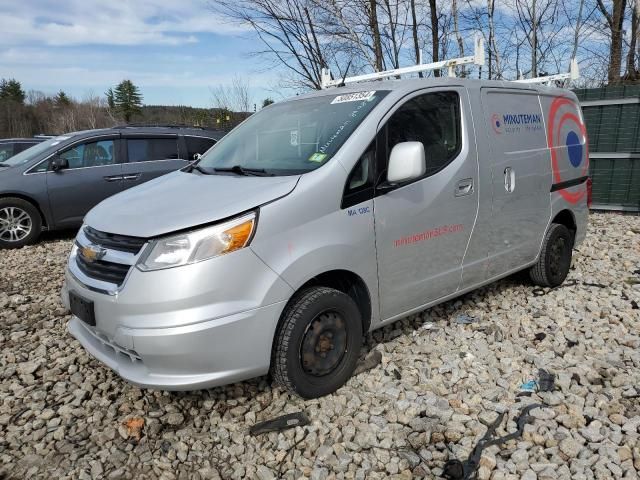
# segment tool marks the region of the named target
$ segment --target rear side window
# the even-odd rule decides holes
[[[423,143],[425,151],[426,163],[426,176],[432,175],[443,169],[447,165],[457,156],[461,149],[460,105],[458,94],[454,92],[436,92],[418,96],[408,101],[397,110],[387,123],[387,162],[392,149],[398,143],[410,141],[418,141]]]
[[[7,159],[11,157],[13,154],[13,144],[0,144],[0,162],[2,162]]]
[[[21,144],[17,144],[16,147],[15,153],[21,152],[35,145],[35,143],[19,143]]]
[[[141,162],[158,160],[175,159],[179,159],[177,137],[172,138],[156,138],[134,139],[129,138],[127,141],[128,157],[128,162]]]
[[[114,140],[103,140],[101,141],[93,142],[76,145],[60,153],[58,157],[66,159],[69,165],[69,169],[93,167],[115,164],[114,144]]]
[[[210,138],[185,136],[186,146],[187,144],[188,159],[192,160],[196,154],[203,154],[216,143],[216,140]]]

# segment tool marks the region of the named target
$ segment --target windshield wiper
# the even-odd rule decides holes
[[[234,173],[239,175],[250,176],[250,175],[257,176],[275,176],[271,173],[268,173],[265,169],[253,168],[249,168],[243,167],[239,165],[235,165],[231,167],[224,167],[214,168],[213,170],[217,172],[229,172]]]
[[[189,170],[187,171],[192,172],[194,171],[192,170],[196,170],[203,174],[207,175],[211,175],[213,173],[207,170],[206,170],[198,164],[192,164],[188,166]]]

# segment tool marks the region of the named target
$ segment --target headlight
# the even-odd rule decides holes
[[[152,241],[148,246],[138,262],[138,268],[144,271],[151,271],[190,264],[205,260],[243,248],[247,245],[255,228],[256,213],[251,213],[224,223]]]

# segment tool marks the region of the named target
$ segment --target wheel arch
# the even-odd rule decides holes
[[[17,198],[28,202],[35,207],[41,217],[42,225],[42,230],[50,229],[50,224],[39,203],[34,198],[24,194],[18,193],[6,192],[8,193],[0,193],[0,199],[13,198]]]
[[[349,270],[335,269],[323,272],[312,277],[297,288],[281,312],[272,341],[272,353],[273,351],[280,327],[285,314],[289,306],[297,297],[299,293],[311,287],[322,286],[336,289],[348,295],[353,299],[361,313],[363,333],[367,333],[371,325],[372,315],[372,305],[370,292],[364,280],[357,274]]]
[[[575,236],[577,229],[577,225],[575,217],[572,211],[568,209],[563,209],[554,216],[552,223],[555,223],[563,225],[569,229],[573,234]]]

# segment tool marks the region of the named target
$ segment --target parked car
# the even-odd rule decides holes
[[[186,166],[222,138],[224,132],[194,128],[172,127],[125,127],[75,132],[44,140],[36,146],[0,162],[0,248],[20,247],[36,240],[42,231],[81,226],[84,216],[90,209],[109,196]]]
[[[47,138],[46,137],[42,137],[25,138],[16,138],[0,139],[0,163],[6,161],[11,157],[43,141]]]
[[[562,283],[570,268],[573,248],[584,240],[587,226],[589,186],[586,130],[577,99],[571,91],[513,82],[434,78],[364,83],[311,93],[269,106],[246,120],[192,166],[112,197],[89,212],[70,255],[61,299],[73,314],[68,329],[91,354],[134,385],[171,390],[193,390],[242,380],[271,372],[278,383],[303,397],[316,397],[337,390],[351,375],[358,359],[364,333],[526,268],[536,284],[551,288]]]

